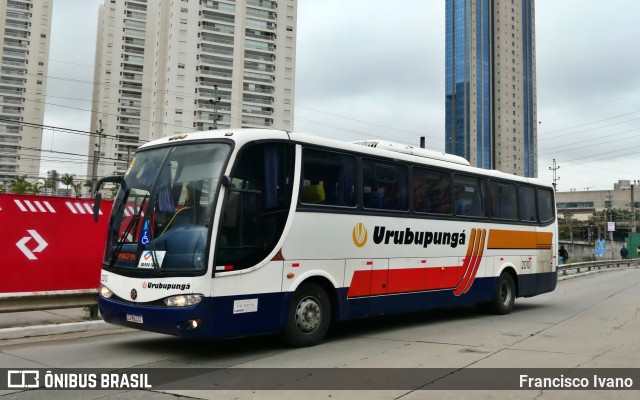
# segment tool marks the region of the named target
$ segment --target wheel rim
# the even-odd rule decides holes
[[[306,297],[299,302],[296,311],[296,323],[301,332],[307,333],[311,332],[318,328],[322,319],[321,306],[317,299],[310,297]]]
[[[504,305],[508,305],[511,301],[512,293],[511,288],[507,281],[503,281],[501,286],[500,289],[500,298],[502,302]]]

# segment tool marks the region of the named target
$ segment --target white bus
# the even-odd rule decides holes
[[[471,167],[460,157],[394,143],[375,141],[346,143],[303,134],[282,131],[246,129],[199,132],[163,138],[140,146],[125,176],[103,178],[100,182],[120,182],[110,219],[101,279],[100,311],[107,322],[150,331],[192,338],[226,338],[281,332],[292,346],[311,346],[321,341],[332,322],[474,303],[502,314],[511,312],[515,299],[553,291],[557,281],[557,228],[553,187],[539,180]]]

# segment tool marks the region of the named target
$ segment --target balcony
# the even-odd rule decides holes
[[[252,105],[243,104],[242,108],[242,112],[247,114],[260,115],[272,115],[274,111],[273,112],[273,108],[269,107],[252,106]]]
[[[233,15],[222,14],[205,10],[201,12],[204,19],[209,20],[217,21],[221,22],[234,24],[235,22],[235,16]]]
[[[139,72],[143,72],[143,67],[141,66],[129,64],[124,63],[126,64],[123,64],[123,69],[124,71]]]
[[[25,48],[29,45],[27,40],[19,40],[7,38],[5,38],[4,43],[5,46],[8,46],[21,48]]]
[[[207,102],[216,96],[220,97],[225,100],[230,100],[230,92],[226,91],[231,89],[231,83],[217,80],[217,81],[222,82],[218,86],[217,94],[215,89],[213,89],[202,87],[198,88],[199,97],[205,98],[197,100],[200,102]]]
[[[125,54],[123,58],[125,62],[137,63],[142,64],[144,63],[144,57],[138,56],[126,55]]]
[[[7,8],[9,9],[26,10],[30,10],[31,4],[22,2],[9,0],[7,2]]]
[[[264,53],[259,52],[255,51],[246,50],[245,53],[245,58],[247,59],[260,61],[273,62],[275,61],[276,57],[274,54]]]
[[[273,86],[264,85],[249,83],[244,83],[243,86],[243,90],[247,92],[273,94],[275,90]]]
[[[250,103],[265,104],[270,105],[274,103],[274,98],[272,97],[263,96],[247,94],[243,94],[243,102]]]
[[[273,64],[269,64],[259,63],[251,61],[245,61],[244,66],[245,69],[248,70],[260,71],[269,73],[273,74],[275,70],[275,66]]]
[[[243,78],[246,80],[250,80],[268,83],[272,83],[275,79],[275,77],[271,75],[257,73],[245,71],[243,74]]]
[[[143,78],[141,74],[123,73],[122,75],[122,79],[127,81],[138,82],[142,82],[143,80]]]
[[[141,93],[137,92],[123,91],[121,91],[120,95],[121,93],[122,98],[133,99],[141,99],[142,96]]]
[[[276,39],[276,34],[271,32],[268,32],[252,29],[247,28],[245,31],[245,36],[248,37],[260,39],[265,40],[270,40],[272,41]]]
[[[253,17],[263,18],[265,19],[276,20],[277,18],[277,14],[276,12],[257,9],[252,8],[248,7],[247,10],[247,15]]]
[[[231,13],[235,13],[235,5],[231,5],[226,3],[221,3],[217,1],[207,0],[208,1],[203,1],[202,4],[204,7],[224,12]]]
[[[276,50],[276,45],[272,43],[262,42],[254,40],[249,39],[245,39],[245,47],[249,49],[254,49],[258,50],[275,52]]]
[[[245,24],[249,27],[260,29],[272,30],[276,30],[277,27],[275,23],[266,21],[253,19],[248,17]]]
[[[232,26],[226,25],[204,21],[203,23],[202,21],[202,29],[206,31],[211,31],[229,34],[233,34],[234,32],[234,27]]]
[[[124,39],[124,43],[127,45],[139,46],[144,47],[145,45],[145,40],[143,39],[126,37]]]
[[[28,31],[29,29],[29,22],[14,21],[8,20],[7,19],[5,26],[7,28],[13,28],[18,29],[24,31]]]
[[[7,18],[12,18],[29,20],[30,18],[30,13],[26,12],[7,10],[6,14]]]
[[[268,0],[247,0],[247,5],[252,6],[263,7],[261,8],[276,9],[278,4],[274,1]]]
[[[134,54],[143,56],[144,54],[144,49],[141,49],[128,46],[124,46],[123,48],[123,52],[126,54]]]
[[[224,58],[206,55],[201,55],[200,58],[201,63],[215,65],[219,65],[228,67],[232,67],[233,65],[233,59]],[[202,70],[205,67],[201,67]]]
[[[11,104],[22,104],[24,101],[24,99],[20,97],[16,97],[0,96],[0,103]]]
[[[18,50],[5,47],[3,49],[3,55],[6,56],[10,56],[17,57],[26,58],[27,54],[27,50]]]
[[[0,77],[0,83],[5,84],[21,86],[23,86],[25,82],[25,79],[20,78]]]
[[[234,37],[218,35],[207,32],[201,32],[200,36],[203,41],[213,42],[217,45],[228,45],[233,46],[234,42]]]
[[[11,29],[5,29],[5,37],[16,38],[20,39],[24,39],[28,38],[28,34],[27,33]]]
[[[230,48],[203,43],[202,45],[201,43],[200,49],[205,53],[220,55],[227,56],[233,56],[233,50],[234,49]]]
[[[139,126],[140,124],[140,119],[136,118],[122,117],[119,118],[119,123],[122,125],[128,125]]]
[[[136,107],[140,108],[141,106],[141,101],[129,100],[127,100],[121,99],[119,104],[122,106],[127,107]]]
[[[271,127],[273,124],[273,119],[269,118],[256,117],[243,115],[242,118],[242,124],[245,125],[251,125],[263,127]]]
[[[5,58],[3,56],[2,63],[3,64],[7,65],[20,66],[25,66],[26,64],[26,60],[24,60]]]
[[[203,86],[212,87],[212,88],[217,85],[219,89],[224,89],[231,90],[232,84],[230,81],[206,77],[199,77],[199,84]],[[203,93],[207,93],[207,96],[214,97],[214,89],[209,90],[205,89],[199,89],[201,95],[206,95]]]

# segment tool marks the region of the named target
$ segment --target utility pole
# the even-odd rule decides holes
[[[99,120],[99,127],[96,131],[97,137],[97,144],[95,145],[96,149],[94,149],[93,165],[92,172],[92,184],[94,188],[97,182],[98,169],[98,165],[101,153],[101,141],[103,130],[102,126],[102,122],[103,121]]]
[[[634,184],[632,182],[631,187],[631,205],[630,203],[631,209],[632,221],[631,232],[636,232],[635,208]]]
[[[553,160],[553,167],[548,167],[550,168],[548,169],[553,171],[553,183],[554,191],[557,191],[557,184],[556,182],[561,178],[556,176],[556,172],[559,168],[560,170],[560,166],[557,166],[555,158]]]
[[[208,103],[213,104],[213,127],[212,129],[216,130],[218,129],[217,125],[217,121],[221,118],[218,114],[217,108],[218,102],[222,99],[218,95],[217,89],[219,85],[214,85],[214,100],[210,99]]]

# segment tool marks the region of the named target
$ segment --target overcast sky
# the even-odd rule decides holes
[[[444,151],[445,17],[444,0],[399,0],[395,2],[372,0],[298,0],[295,130],[343,140],[382,138],[418,146],[420,136],[426,136],[428,148]],[[552,159],[558,162],[558,190],[610,189],[618,179],[640,179],[640,88],[640,53],[637,42],[640,38],[640,2],[632,0],[536,0],[536,34],[539,177],[551,181]],[[97,15],[101,0],[54,0],[45,124],[83,130],[89,130],[93,71]],[[87,137],[45,131],[43,149],[87,154]],[[52,169],[85,176],[86,164],[57,164],[44,160],[40,171]]]

